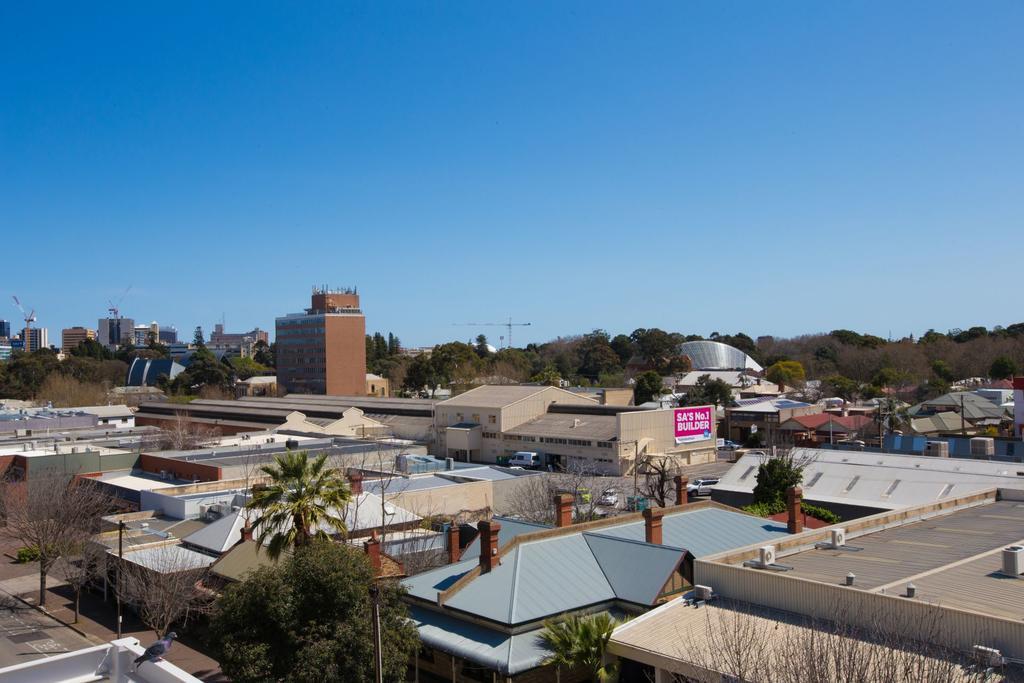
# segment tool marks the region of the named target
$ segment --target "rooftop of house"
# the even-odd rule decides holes
[[[915,405],[908,409],[909,414],[915,416],[922,416],[938,412],[952,410],[959,412],[962,406],[966,419],[975,421],[994,420],[999,421],[1007,415],[1005,409],[995,404],[987,398],[976,393],[964,391],[965,392],[951,392]]]
[[[816,414],[794,416],[778,427],[783,430],[804,428],[808,430],[827,431],[831,428],[835,430],[858,430],[873,423],[872,418],[862,415],[839,416],[828,413],[814,413]]]
[[[995,487],[1024,489],[1024,465],[998,461],[821,449],[800,449],[792,451],[795,458],[809,461],[804,469],[802,486],[804,498],[818,502],[857,505],[881,509],[895,509],[944,500]],[[721,478],[715,491],[751,493],[756,483],[757,471],[765,456],[745,453]]]
[[[753,543],[764,542],[787,535],[786,525],[707,503],[702,504],[672,509],[662,518],[663,543],[659,545],[645,543],[645,523],[639,514],[558,529],[500,518],[498,545],[501,549],[501,564],[489,572],[481,573],[461,583],[461,588],[445,599],[445,607],[507,625],[521,624],[593,604],[619,600],[644,605],[650,605],[687,552],[697,557]],[[462,561],[412,577],[405,582],[412,597],[435,604],[439,593],[445,591],[479,565],[480,537],[464,550]]]
[[[67,683],[87,681],[112,681],[120,683],[200,683],[200,679],[193,676],[166,660],[150,662],[140,667],[133,666],[133,660],[142,654],[149,643],[142,644],[135,638],[126,638],[74,651],[55,653],[37,660],[17,664],[0,669],[0,683]]]

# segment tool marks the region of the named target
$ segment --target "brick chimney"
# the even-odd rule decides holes
[[[643,516],[645,524],[645,539],[647,543],[662,545],[662,524],[664,512],[663,508],[657,507],[651,507],[643,510]]]
[[[353,496],[359,495],[363,493],[363,477],[361,473],[357,471],[352,471],[348,476],[350,491]]]
[[[364,541],[364,549],[374,570],[375,575],[380,575],[382,566],[381,557],[380,542],[375,530],[368,541]]]
[[[688,504],[688,485],[689,481],[687,477],[680,475],[675,475],[674,480],[676,491],[675,505],[680,506]]]
[[[558,528],[571,526],[573,521],[573,517],[574,497],[570,494],[564,493],[554,495],[555,517],[555,524]]]
[[[253,530],[248,521],[246,519],[241,530],[241,541],[253,541]]]
[[[500,564],[499,551],[499,532],[501,527],[500,523],[492,519],[478,522],[480,546],[480,565],[481,573],[488,573],[495,567]]]
[[[802,489],[799,487],[790,487],[787,491],[787,531],[792,534],[803,532],[803,516],[801,511]]]
[[[459,526],[453,518],[447,534],[448,562],[449,564],[457,562],[461,559],[460,538],[460,530]]]

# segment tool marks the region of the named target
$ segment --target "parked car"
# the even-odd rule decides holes
[[[688,495],[693,496],[703,496],[710,495],[713,487],[719,484],[719,479],[715,478],[716,479],[697,479],[687,485]]]
[[[509,460],[507,465],[514,467],[516,466],[530,469],[540,467],[540,457],[538,453],[534,452],[521,451],[515,452]]]
[[[740,445],[730,440],[725,440],[722,446],[718,450],[730,451],[734,451],[741,447]]]
[[[619,497],[617,492],[613,489],[607,489],[602,494],[598,502],[599,505],[611,507],[617,507],[619,503]]]

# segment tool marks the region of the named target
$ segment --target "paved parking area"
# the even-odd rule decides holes
[[[93,642],[69,628],[5,593],[0,593],[0,668],[53,655],[93,646]]]

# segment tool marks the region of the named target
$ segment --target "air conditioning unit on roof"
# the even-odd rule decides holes
[[[843,527],[830,530],[831,544],[834,547],[840,547],[846,545],[846,531]]]
[[[767,567],[776,564],[776,550],[774,545],[767,545],[761,547],[759,550],[759,561],[762,567]]]

